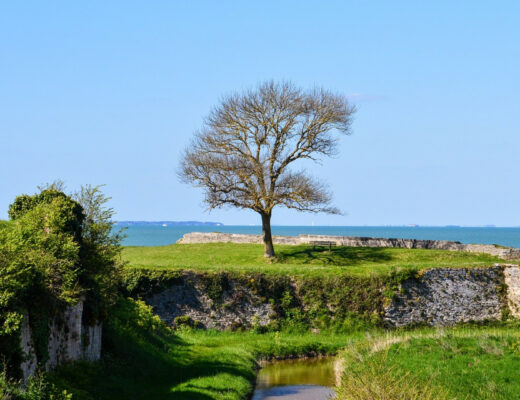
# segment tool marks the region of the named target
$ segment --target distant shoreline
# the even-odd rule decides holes
[[[475,228],[492,229],[494,228],[505,229],[509,228],[516,229],[520,228],[520,226],[499,226],[490,224],[488,225],[423,225],[412,224],[392,225],[299,225],[277,224],[272,224],[273,227],[291,227],[295,228],[299,227],[306,228],[412,228],[435,228],[456,229]],[[164,226],[166,223],[166,226],[214,226],[237,227],[249,226],[252,227],[261,227],[260,224],[237,225],[231,224],[225,224],[221,222],[205,221],[154,221],[126,220],[124,221],[117,221],[115,225],[122,226]]]
[[[489,244],[496,244],[509,247],[520,248],[520,228],[510,227],[505,228],[495,227],[432,227],[384,226],[377,227],[359,226],[288,226],[272,225],[273,235],[284,236],[297,236],[301,234],[364,237],[456,241],[468,244],[474,243]],[[187,233],[194,232],[214,232],[244,234],[261,234],[261,226],[247,225],[190,225],[172,224],[156,222],[152,224],[144,224],[118,225],[116,229],[125,228],[126,237],[122,244],[129,246],[155,246],[166,245],[174,243]]]
[[[115,225],[122,226],[223,226],[224,224],[217,222],[195,221],[118,221]]]

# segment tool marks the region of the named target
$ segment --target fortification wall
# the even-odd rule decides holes
[[[410,325],[425,324],[436,326],[447,326],[465,322],[476,321],[497,320],[501,318],[502,312],[502,302],[500,296],[499,288],[503,280],[502,268],[498,267],[482,269],[452,269],[448,268],[427,270],[419,278],[408,280],[402,283],[400,290],[396,293],[390,306],[386,308],[384,320],[389,325],[398,327]]]
[[[102,324],[87,326],[82,323],[83,307],[83,301],[75,305],[67,307],[61,316],[52,320],[49,325],[48,354],[48,358],[45,364],[45,369],[48,371],[53,369],[62,364],[84,359],[92,361],[100,359],[101,351]],[[29,316],[26,314],[23,320],[21,330],[21,346],[24,357],[25,358],[21,366],[24,382],[35,373],[38,362],[33,339],[33,333],[30,326]]]
[[[276,244],[296,245],[303,244],[307,244],[317,241],[329,241],[341,246],[362,247],[380,247],[399,248],[422,249],[436,249],[441,250],[464,251],[478,253],[485,253],[496,256],[506,260],[520,260],[520,249],[481,244],[463,244],[459,242],[449,241],[387,238],[354,237],[340,236],[316,235],[307,235],[303,234],[298,236],[274,236],[272,241]],[[263,243],[261,235],[244,234],[233,234],[213,232],[209,233],[201,232],[192,232],[184,235],[177,243],[191,244],[196,243],[228,242],[237,243],[250,243],[259,244]]]
[[[156,314],[169,325],[173,325],[176,317],[188,317],[200,327],[206,329],[214,329],[225,330],[237,328],[251,328],[254,324],[263,326],[268,324],[273,310],[270,304],[264,301],[248,287],[234,280],[227,280],[225,287],[219,295],[218,301],[209,295],[209,291],[204,281],[194,274],[186,274],[174,285],[165,290],[145,297],[147,304],[152,305]]]
[[[340,282],[328,286],[326,276],[320,284],[318,277],[308,281],[304,279],[287,279],[279,291],[289,291],[295,299],[291,306],[298,308],[303,315],[317,308],[314,296],[304,299],[312,288],[322,287],[323,291],[318,294],[326,299],[324,307],[332,321],[338,311],[338,301],[345,304],[352,300],[351,296],[368,296],[364,306],[342,311],[379,315],[382,323],[390,328],[414,325],[448,326],[467,322],[499,320],[509,316],[520,319],[520,268],[513,264],[502,265],[498,264],[492,267],[467,269],[447,268],[429,269],[401,282],[398,288],[393,287],[393,295],[388,295],[389,285],[383,279],[375,289],[370,287],[370,279]],[[213,300],[203,274],[186,273],[170,287],[145,297],[146,302],[153,306],[154,310],[167,324],[173,325],[176,317],[186,316],[203,328],[213,328],[222,330],[266,325],[280,317],[275,311],[280,308],[279,301],[262,295],[260,288],[253,288],[249,283],[249,276],[241,280],[229,277],[217,301]],[[266,281],[264,285],[271,286],[274,281]]]

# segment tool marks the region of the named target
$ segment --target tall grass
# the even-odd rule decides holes
[[[388,334],[369,338],[351,345],[342,353],[340,380],[338,387],[338,400],[417,400],[421,399],[436,400],[507,400],[520,398],[520,382],[517,378],[517,372],[520,367],[520,332],[514,327],[468,327],[433,330],[422,330]]]
[[[347,368],[341,377],[341,383],[337,391],[337,396],[338,400],[448,400],[449,398],[445,391],[420,381],[409,372],[401,373],[388,359],[389,354],[387,350],[383,350],[379,357],[366,357],[359,353],[352,354],[363,367],[361,368]]]

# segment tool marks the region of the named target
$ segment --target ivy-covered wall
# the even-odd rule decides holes
[[[4,376],[8,379],[26,378],[37,370],[49,370],[62,363],[76,360],[80,358],[98,359],[100,351],[101,323],[108,316],[110,308],[118,295],[120,235],[112,232],[112,211],[104,206],[107,200],[96,187],[86,186],[72,197],[51,184],[34,195],[22,195],[17,197],[9,208],[10,221],[0,222],[0,354],[2,358]]]
[[[122,291],[127,295],[144,299],[165,322],[174,326],[184,324],[206,328],[229,330],[245,329],[274,330],[283,328],[330,329],[349,331],[377,326],[395,327],[411,325],[451,325],[464,322],[506,319],[519,313],[511,313],[512,308],[519,307],[520,274],[518,266],[509,265],[474,269],[461,269],[443,268],[420,271],[397,272],[387,276],[359,277],[346,276],[296,277],[260,274],[203,273],[133,269],[125,270]],[[519,278],[504,280],[504,276],[513,276]]]
[[[35,340],[38,333],[31,326],[30,316],[26,312],[22,323],[20,336],[22,353],[24,360],[21,365],[22,375],[24,381],[34,374],[39,364],[43,365],[45,370],[49,371],[62,364],[76,361],[82,359],[92,361],[100,359],[101,355],[102,324],[98,323],[92,326],[86,325],[83,320],[84,302],[80,301],[75,305],[68,306],[61,313],[50,320],[48,326],[48,331],[45,335],[44,342],[40,344],[45,349],[37,349]]]
[[[232,330],[243,329],[274,330],[291,328],[348,330],[363,329],[383,324],[383,312],[401,281],[415,274],[412,270],[383,277],[354,277],[350,276],[296,277],[266,274],[201,273],[160,270],[126,269],[123,274],[121,290],[125,295],[144,299],[165,322],[171,325],[188,324],[201,327]]]

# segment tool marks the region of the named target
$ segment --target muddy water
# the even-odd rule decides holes
[[[314,359],[292,360],[271,362],[263,364],[259,372],[257,379],[257,383],[253,397],[254,400],[325,400],[333,397],[334,393],[332,388],[335,382],[334,367],[334,358],[322,358],[320,359]]]

